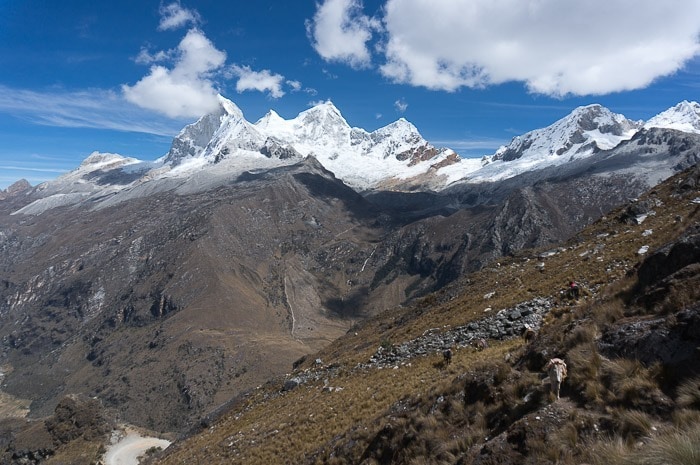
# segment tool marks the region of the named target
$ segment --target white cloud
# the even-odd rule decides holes
[[[479,87],[511,81],[523,81],[530,91],[555,96],[600,94],[646,87],[655,79],[675,72],[700,51],[700,0],[634,0],[581,1],[577,0],[437,0],[429,3],[421,0],[387,0],[384,19],[387,35],[384,51],[387,61],[381,70],[384,75],[398,82],[450,91],[463,87]]]
[[[226,58],[225,52],[219,51],[203,33],[196,29],[191,29],[182,40],[174,54],[175,62],[172,68],[154,64],[150,69],[150,73],[132,86],[123,85],[122,90],[125,98],[138,106],[162,113],[170,117],[197,117],[213,110],[219,105],[217,91],[211,78],[212,74],[224,65]]]
[[[270,70],[254,71],[247,66],[232,65],[230,68],[230,73],[238,78],[236,85],[236,90],[240,93],[251,90],[269,93],[270,97],[275,98],[283,97],[285,93],[282,88],[285,81],[284,75],[274,74]]]
[[[195,26],[200,23],[200,17],[196,10],[191,10],[184,8],[178,3],[172,3],[168,5],[161,5],[159,12],[161,15],[161,20],[158,27],[159,30],[164,30],[175,29],[190,24]]]
[[[362,4],[360,0],[326,0],[318,6],[314,18],[306,23],[307,32],[313,46],[322,58],[326,60],[343,62],[357,68],[369,66],[371,60],[371,55],[366,44],[372,37],[372,31],[380,28],[378,21],[370,18],[362,13]]]
[[[394,102],[394,106],[397,112],[403,113],[407,110],[408,106],[408,104],[403,99],[399,99]]]
[[[297,92],[301,90],[302,89],[302,85],[301,82],[292,80],[290,80],[286,82],[291,88],[293,92]]]
[[[531,92],[555,96],[604,94],[647,87],[656,79],[673,74],[700,53],[700,0],[601,0],[591,1],[567,0],[386,0],[380,22],[363,15],[360,0],[325,0],[318,8],[313,20],[306,23],[313,46],[323,59],[346,62],[355,67],[369,65],[375,52],[375,60],[384,59],[379,72],[393,81],[436,90],[454,91],[464,87],[479,88],[514,81],[523,83]]]

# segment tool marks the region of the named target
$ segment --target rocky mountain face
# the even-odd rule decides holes
[[[182,431],[229,399],[288,369],[294,360],[328,345],[358,322],[441,289],[498,258],[529,247],[551,247],[678,170],[697,163],[700,135],[664,128],[642,128],[625,140],[633,124],[598,107],[580,108],[564,127],[575,130],[551,146],[582,137],[597,147],[585,156],[572,155],[573,145],[555,157],[566,162],[535,165],[537,169],[503,172],[534,153],[523,148],[518,159],[495,159],[481,169],[483,177],[465,177],[438,190],[403,190],[413,178],[413,189],[445,179],[441,171],[463,169],[452,151],[434,148],[405,119],[371,133],[349,126],[330,102],[311,109],[288,121],[271,112],[255,124],[248,123],[232,102],[222,99],[221,109],[182,130],[164,159],[150,164],[112,154],[93,153],[76,171],[31,189],[26,185],[0,202],[0,324],[2,387],[8,394],[32,400],[32,415],[48,415],[64,394],[79,393],[98,398],[124,420],[162,431]],[[614,137],[622,142],[604,145]]]
[[[14,183],[4,190],[0,190],[0,200],[4,200],[11,197],[21,194],[26,193],[31,189],[31,186],[27,180],[23,179]]]

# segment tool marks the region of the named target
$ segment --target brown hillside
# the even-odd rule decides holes
[[[700,298],[700,219],[698,209],[700,171],[697,167],[672,178],[639,199],[607,215],[558,248],[517,253],[407,307],[398,307],[357,325],[326,348],[300,362],[291,375],[274,380],[233,401],[197,431],[170,447],[152,463],[271,464],[362,464],[649,463],[697,464],[700,451]],[[543,366],[552,357],[564,358],[569,368],[558,400],[551,395]],[[531,342],[514,335],[525,320],[541,326]],[[569,301],[560,294],[570,278],[581,284],[581,298]],[[451,364],[443,360],[442,349],[452,346]]]

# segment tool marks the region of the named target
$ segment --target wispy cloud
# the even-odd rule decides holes
[[[68,172],[70,170],[59,168],[39,168],[23,166],[13,165],[0,165],[0,170],[13,171],[23,171],[43,173],[49,173],[60,174]]]
[[[8,163],[0,165],[0,190],[6,189],[9,186],[20,179],[24,179],[33,185],[55,178],[70,171],[67,167],[51,166],[43,164],[40,165],[33,161],[27,162],[23,160],[10,160]]]
[[[41,91],[18,89],[0,85],[0,112],[40,125],[61,127],[108,129],[113,130],[145,133],[163,136],[171,136],[180,130],[184,121],[154,116],[151,112],[145,111],[125,101],[117,92],[103,89],[95,89],[72,91],[57,88]]]
[[[394,102],[394,107],[397,112],[402,113],[406,112],[406,111],[408,107],[408,103],[403,99],[399,99]]]
[[[184,8],[178,3],[172,3],[168,5],[161,5],[159,12],[161,15],[161,20],[158,27],[159,30],[167,30],[179,28],[189,24],[193,26],[200,25],[201,19],[197,11],[185,8]]]

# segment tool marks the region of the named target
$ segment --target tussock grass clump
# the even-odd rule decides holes
[[[592,444],[590,448],[589,457],[589,461],[595,465],[634,465],[630,460],[630,448],[624,440],[619,437],[615,437]]]
[[[662,464],[677,465],[697,465],[700,461],[700,425],[695,425],[693,429],[677,431],[660,437],[651,443],[648,448],[640,459],[642,465]]]
[[[695,424],[692,428],[681,430],[676,430],[650,438],[648,442],[640,446],[636,444],[631,444],[618,437],[605,440],[592,444],[589,450],[589,461],[596,465],[697,465],[700,461],[700,424]]]
[[[700,376],[699,376],[686,381],[679,386],[676,392],[677,396],[676,402],[680,407],[689,408],[700,409]]]
[[[582,344],[591,343],[598,337],[598,329],[596,325],[591,323],[585,323],[575,327],[566,337],[564,343],[567,350]]]
[[[592,343],[578,345],[567,353],[568,373],[568,377],[565,383],[585,400],[591,403],[598,404],[602,402],[604,395],[604,387],[601,382],[600,377],[603,359],[598,352],[596,345]]]
[[[635,410],[617,409],[613,413],[613,423],[616,432],[626,440],[631,440],[643,437],[648,436],[652,429],[653,421],[651,417],[644,412]]]
[[[673,424],[676,428],[683,429],[687,429],[697,424],[700,425],[700,411],[696,410],[688,409],[676,409],[672,414],[672,420]]]
[[[595,322],[600,328],[614,323],[625,316],[625,309],[620,300],[608,300],[599,303],[592,307],[592,315]]]
[[[646,368],[639,360],[621,358],[613,360],[606,360],[603,364],[603,381],[606,387],[611,392],[610,400],[630,408],[648,410],[658,408],[658,400],[664,398],[656,379],[660,370],[656,367]]]

